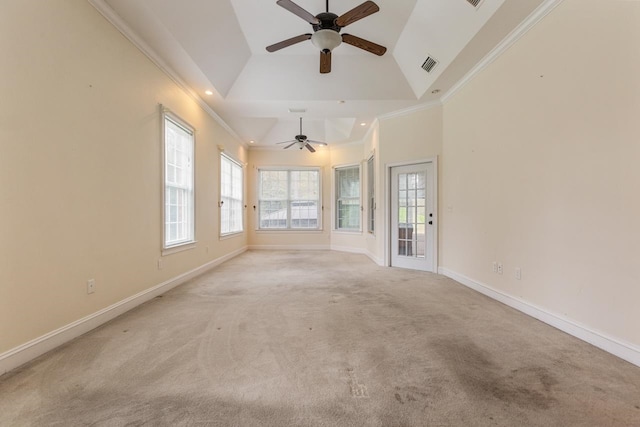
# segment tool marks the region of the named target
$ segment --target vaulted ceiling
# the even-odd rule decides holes
[[[387,47],[386,55],[377,56],[344,42],[333,51],[331,74],[319,73],[319,50],[308,40],[272,53],[267,52],[265,47],[286,39],[314,31],[309,23],[270,0],[89,0],[120,30],[172,74],[176,76],[221,117],[243,142],[254,141],[254,145],[275,147],[276,142],[290,140],[298,132],[298,117],[304,117],[305,132],[310,138],[336,144],[360,140],[376,118],[438,101],[505,37],[542,4],[545,0],[481,0],[476,7],[473,0],[375,0],[381,10],[350,25],[342,31]],[[360,4],[364,0],[332,0],[329,4],[329,10],[339,16]],[[313,15],[326,11],[326,0],[293,0]],[[429,56],[438,62],[431,72],[425,71],[422,66]]]

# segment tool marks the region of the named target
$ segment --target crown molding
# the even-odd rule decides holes
[[[248,148],[247,143],[242,140],[239,136],[207,103],[180,77],[176,71],[165,62],[155,50],[133,31],[129,25],[107,4],[105,0],[87,0],[91,5],[110,23],[149,59],[204,110],[208,114],[219,124],[243,147]]]
[[[379,119],[376,117],[370,125],[367,131],[361,141],[364,143],[372,134],[379,126]]]
[[[407,108],[399,110],[394,111],[389,113],[377,116],[378,121],[382,121],[412,114],[416,112],[442,106],[442,102],[439,100],[421,104]]]
[[[439,100],[445,105],[452,97],[472,80],[481,72],[504,53],[531,29],[536,25],[554,9],[564,1],[562,0],[546,0],[519,25],[512,31],[460,80],[449,89]]]

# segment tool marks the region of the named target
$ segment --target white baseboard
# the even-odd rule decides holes
[[[365,249],[359,248],[347,247],[341,246],[331,245],[330,249],[334,251],[349,253],[361,254],[365,255],[366,253]]]
[[[375,263],[379,266],[385,266],[384,260],[376,256],[370,252],[369,251],[365,251],[365,255],[367,256]]]
[[[494,289],[487,285],[445,268],[439,267],[438,272],[474,290],[558,329],[595,346],[635,365],[640,367],[640,348],[632,344],[623,342],[617,339],[591,329],[574,321],[536,306],[532,304]]]
[[[86,333],[128,311],[213,268],[228,260],[244,253],[248,249],[244,247],[240,249],[205,264],[116,303],[99,311],[48,333],[44,335],[12,349],[0,355],[0,376],[69,341]]]
[[[247,248],[250,250],[329,250],[332,248],[328,245],[251,245]]]
[[[349,253],[353,253],[366,255],[369,258],[375,263],[380,266],[384,266],[384,261],[377,257],[373,254],[367,250],[362,248],[343,247],[341,246],[331,245],[330,249],[334,251],[344,252]]]

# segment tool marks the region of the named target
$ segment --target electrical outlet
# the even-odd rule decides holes
[[[91,294],[95,292],[95,279],[89,279],[87,282],[87,294]]]
[[[503,274],[503,267],[502,263],[498,263],[497,266],[497,273],[501,275]]]
[[[157,266],[158,270],[162,270],[162,259],[158,259],[157,264]]]
[[[516,267],[515,270],[515,277],[517,280],[521,280],[522,276],[521,269],[520,267]]]
[[[497,273],[498,269],[498,264],[497,262],[493,262],[492,267],[494,273]]]

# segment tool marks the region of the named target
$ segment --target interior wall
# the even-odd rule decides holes
[[[23,0],[3,2],[0,17],[0,77],[0,212],[0,354],[172,278],[247,246],[245,234],[220,242],[218,207],[219,158],[218,143],[240,160],[246,161],[245,149],[84,0],[53,2]],[[162,235],[162,186],[161,143],[159,103],[165,105],[196,128],[196,248],[161,257]],[[88,278],[96,281],[95,293],[88,295],[85,288]]]
[[[443,108],[439,105],[435,105],[414,112],[392,117],[380,119],[379,128],[379,163],[378,167],[380,181],[378,187],[382,191],[378,206],[378,210],[381,215],[380,224],[385,224],[385,233],[389,233],[389,225],[390,219],[387,210],[390,199],[389,188],[388,166],[395,164],[416,162],[431,159],[438,159],[438,212],[436,212],[436,221],[439,231],[441,226],[439,221],[442,203],[442,165],[440,161],[443,151]],[[378,238],[378,249],[384,258],[386,237],[381,235]],[[442,246],[441,239],[438,239],[439,253]],[[382,232],[382,226],[378,229]]]
[[[640,285],[640,238],[640,200],[638,196],[640,147],[640,48],[640,3],[626,1],[566,0],[450,100],[444,107],[443,206],[441,266],[447,269],[622,342],[640,345]],[[503,263],[504,275],[492,272],[493,261]],[[522,268],[522,280],[515,279],[515,268]]]
[[[249,246],[255,248],[285,248],[330,249],[331,240],[331,162],[331,157],[329,149],[319,147],[316,152],[312,153],[307,150],[299,150],[293,147],[285,150],[253,149],[249,151],[248,178],[248,221],[247,226]],[[321,231],[279,231],[271,230],[265,231],[257,230],[258,182],[257,170],[264,166],[287,167],[303,166],[308,167],[320,167],[322,171],[322,203],[323,207]]]

